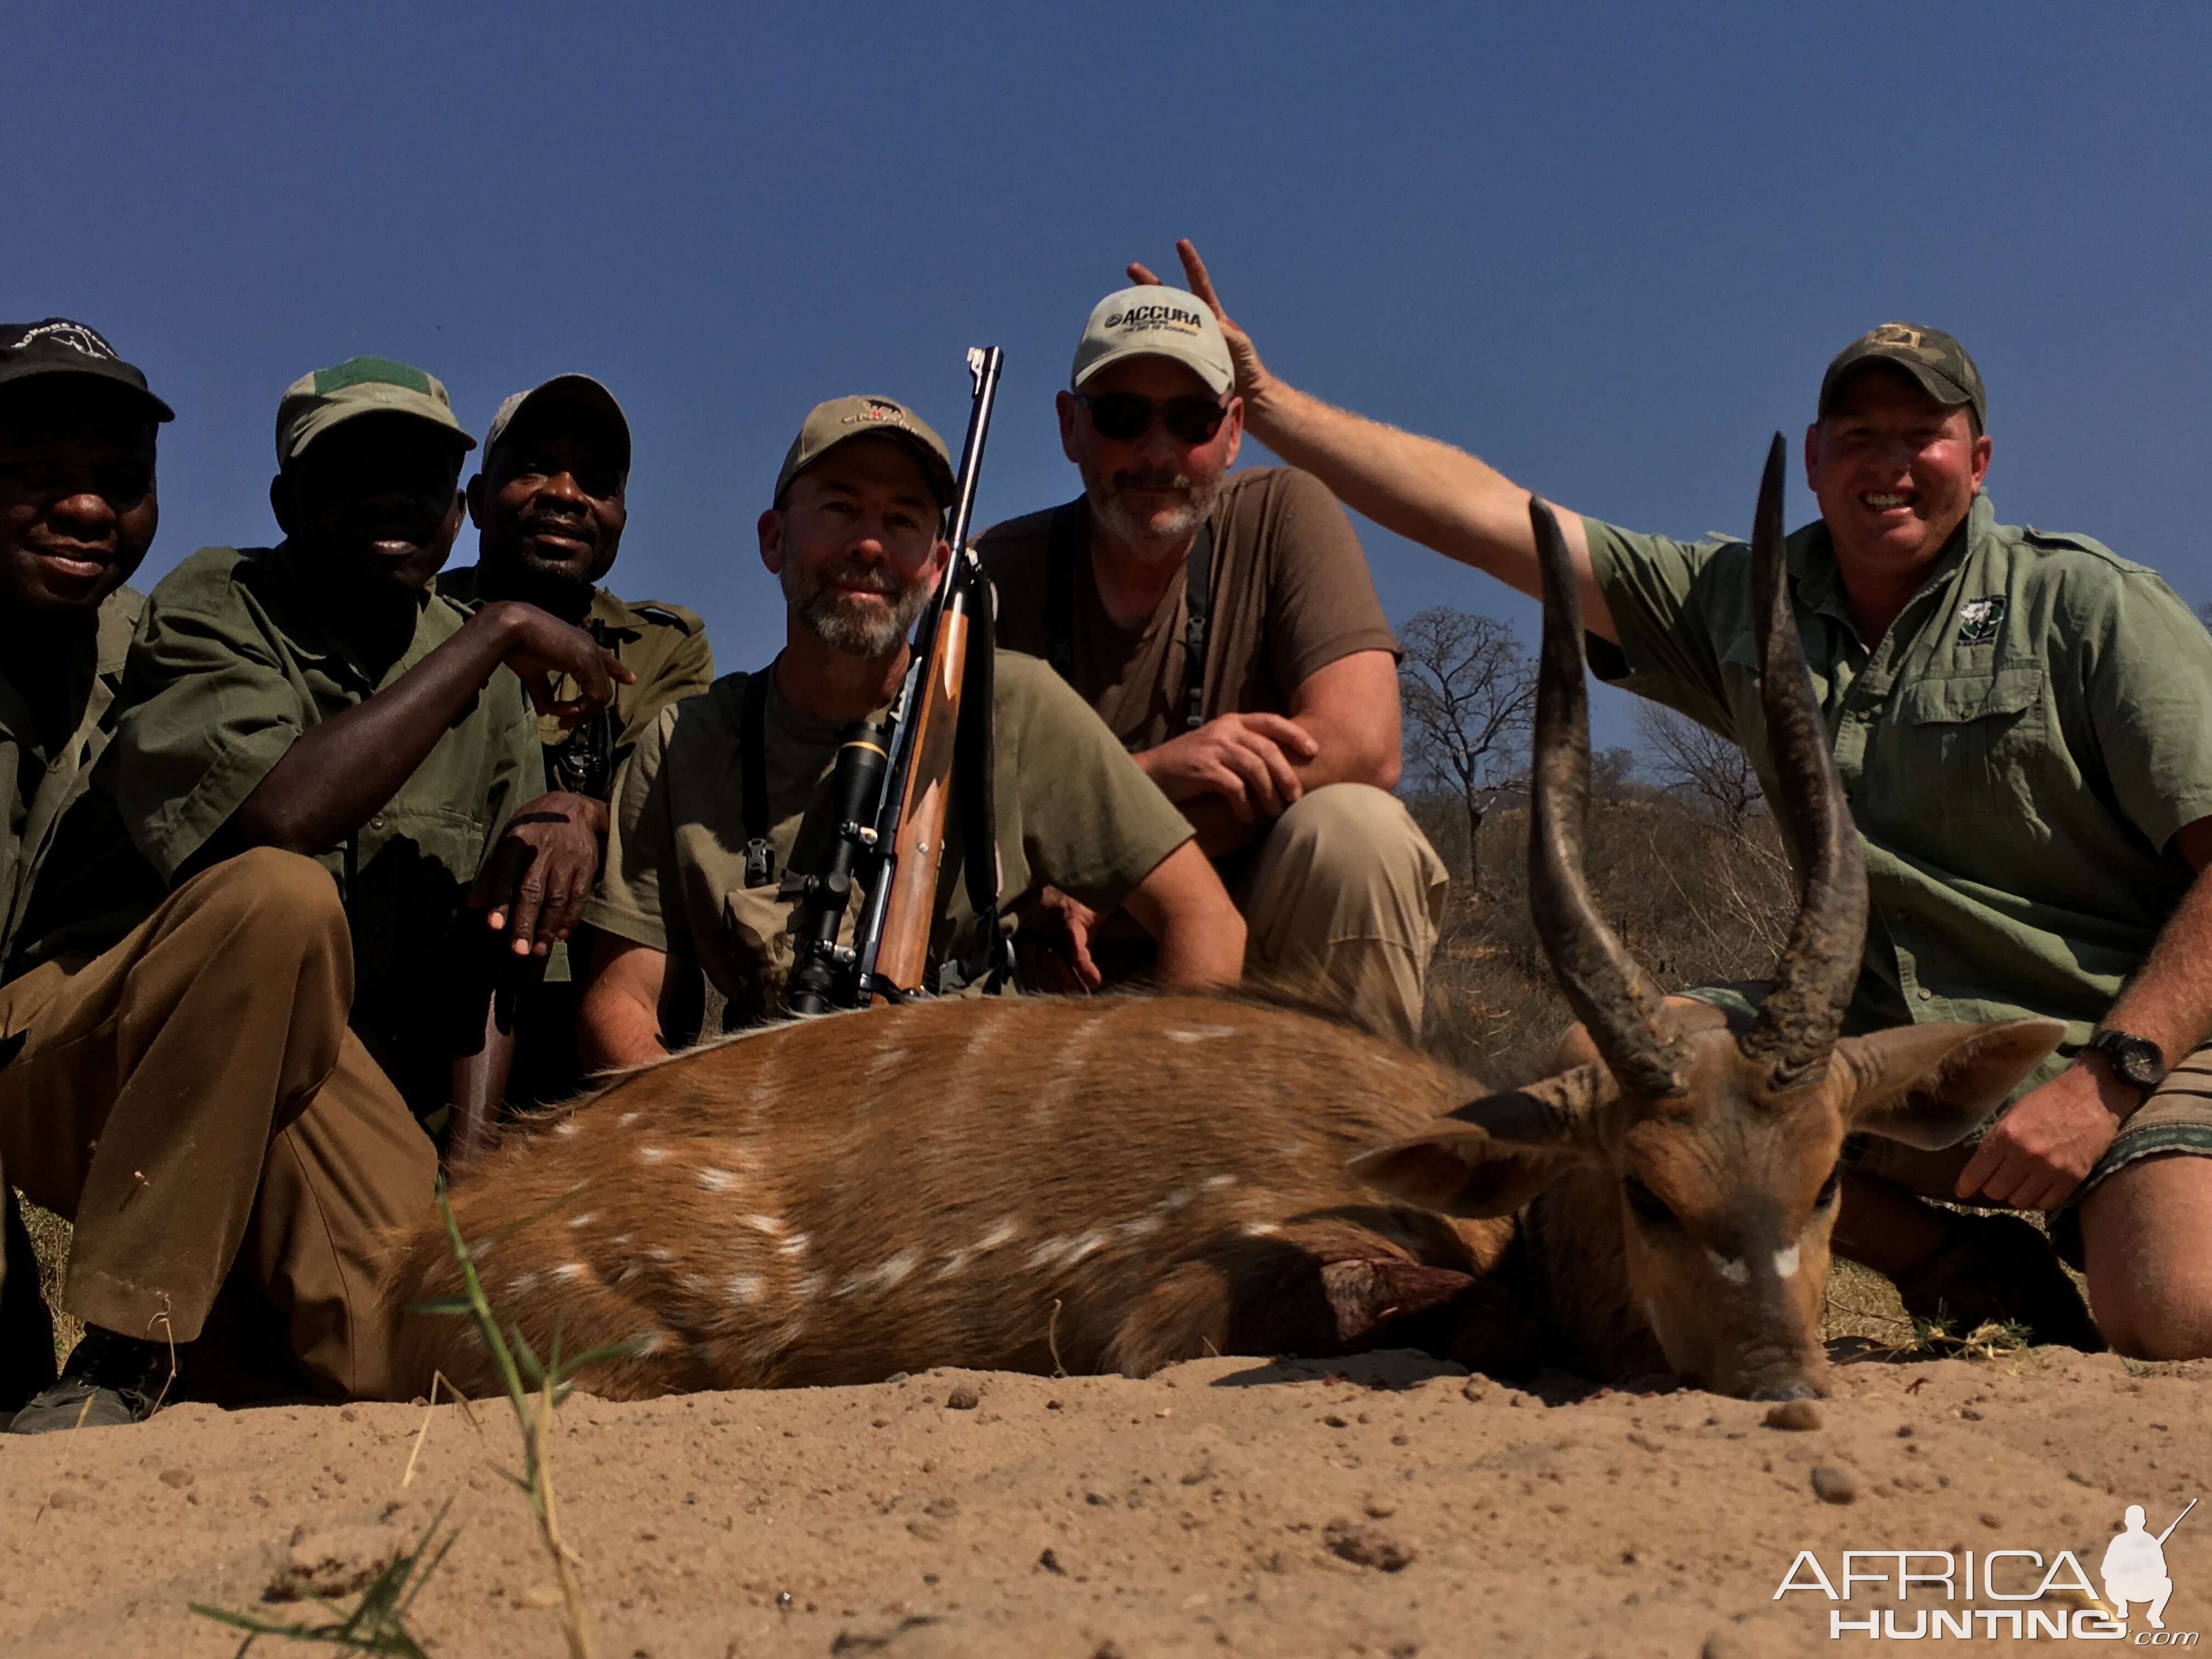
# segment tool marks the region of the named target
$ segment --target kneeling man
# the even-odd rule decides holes
[[[705,981],[725,1003],[721,1030],[779,1016],[798,897],[778,873],[816,872],[834,829],[823,805],[842,725],[882,712],[896,693],[909,661],[908,633],[953,556],[942,527],[955,483],[945,445],[924,422],[890,399],[848,397],[817,406],[793,442],[757,531],[763,562],[780,580],[787,604],[786,647],[767,670],[720,678],[708,694],[667,708],[628,761],[617,785],[605,876],[586,915],[599,933],[580,1034],[587,1064],[641,1064],[700,1034]],[[1006,914],[1048,884],[1098,913],[1123,908],[1158,942],[1159,979],[1182,987],[1234,984],[1244,954],[1244,927],[1182,816],[1135,766],[1097,717],[1041,663],[1008,652],[998,659],[993,712],[997,852]],[[950,821],[930,954],[932,970],[977,958],[976,919],[965,897],[958,825]],[[747,862],[746,842],[764,839],[773,860]]]

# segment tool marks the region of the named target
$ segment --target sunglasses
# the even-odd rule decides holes
[[[1078,393],[1075,399],[1085,408],[1097,433],[1110,441],[1125,441],[1140,437],[1151,430],[1156,415],[1163,418],[1170,434],[1184,445],[1198,445],[1213,439],[1229,412],[1224,404],[1196,395],[1170,398],[1161,404],[1133,393],[1110,393],[1092,397]]]

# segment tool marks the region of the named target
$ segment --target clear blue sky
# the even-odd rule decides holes
[[[296,374],[360,351],[400,356],[440,374],[477,431],[503,394],[567,368],[599,375],[626,404],[637,436],[629,531],[613,586],[702,611],[726,669],[765,661],[781,627],[751,528],[798,419],[819,398],[868,390],[906,398],[957,437],[969,343],[1003,344],[1010,366],[981,501],[983,523],[1073,495],[1049,414],[1085,313],[1132,257],[1169,266],[1176,235],[1194,236],[1273,366],[1332,400],[1462,444],[1573,508],[1675,534],[1746,527],[1767,434],[1802,428],[1826,358],[1864,327],[1900,317],[1958,332],[1985,372],[1997,451],[1990,489],[2004,518],[2092,533],[2163,572],[2190,600],[2212,596],[2212,562],[2195,520],[2212,345],[2208,117],[2212,14],[2179,5],[921,6],[33,6],[0,0],[10,86],[0,106],[0,315],[75,315],[104,330],[179,412],[162,446],[163,524],[146,579],[204,543],[266,541],[274,405]],[[1361,524],[1392,617],[1442,602],[1529,619],[1494,583]]]

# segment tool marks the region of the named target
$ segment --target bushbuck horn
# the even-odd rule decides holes
[[[1589,754],[1582,612],[1577,579],[1556,518],[1547,503],[1532,495],[1529,510],[1542,577],[1544,614],[1535,716],[1531,800],[1530,899],[1534,924],[1563,991],[1622,1088],[1660,1097],[1680,1091],[1688,1059],[1662,993],[1601,919],[1589,890],[1583,866],[1583,831],[1589,793]]]
[[[1863,860],[1832,754],[1824,715],[1811,682],[1788,592],[1783,532],[1784,438],[1778,432],[1771,448],[1760,492],[1753,539],[1752,576],[1765,727],[1780,799],[1800,854],[1800,907],[1753,1030],[1741,1043],[1747,1058],[1770,1065],[1772,1086],[1781,1091],[1815,1079],[1826,1067],[1861,966],[1869,897]]]

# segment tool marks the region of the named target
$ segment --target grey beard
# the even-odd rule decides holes
[[[898,590],[890,614],[842,608],[842,597],[830,586],[826,578],[814,581],[794,561],[787,563],[779,580],[791,611],[823,644],[841,653],[869,659],[889,656],[910,633],[929,596],[921,583],[910,583]]]
[[[1182,505],[1149,520],[1139,514],[1118,491],[1086,479],[1092,510],[1109,531],[1146,563],[1158,563],[1177,554],[1210,516],[1219,498],[1223,485],[1189,486],[1187,499]]]

